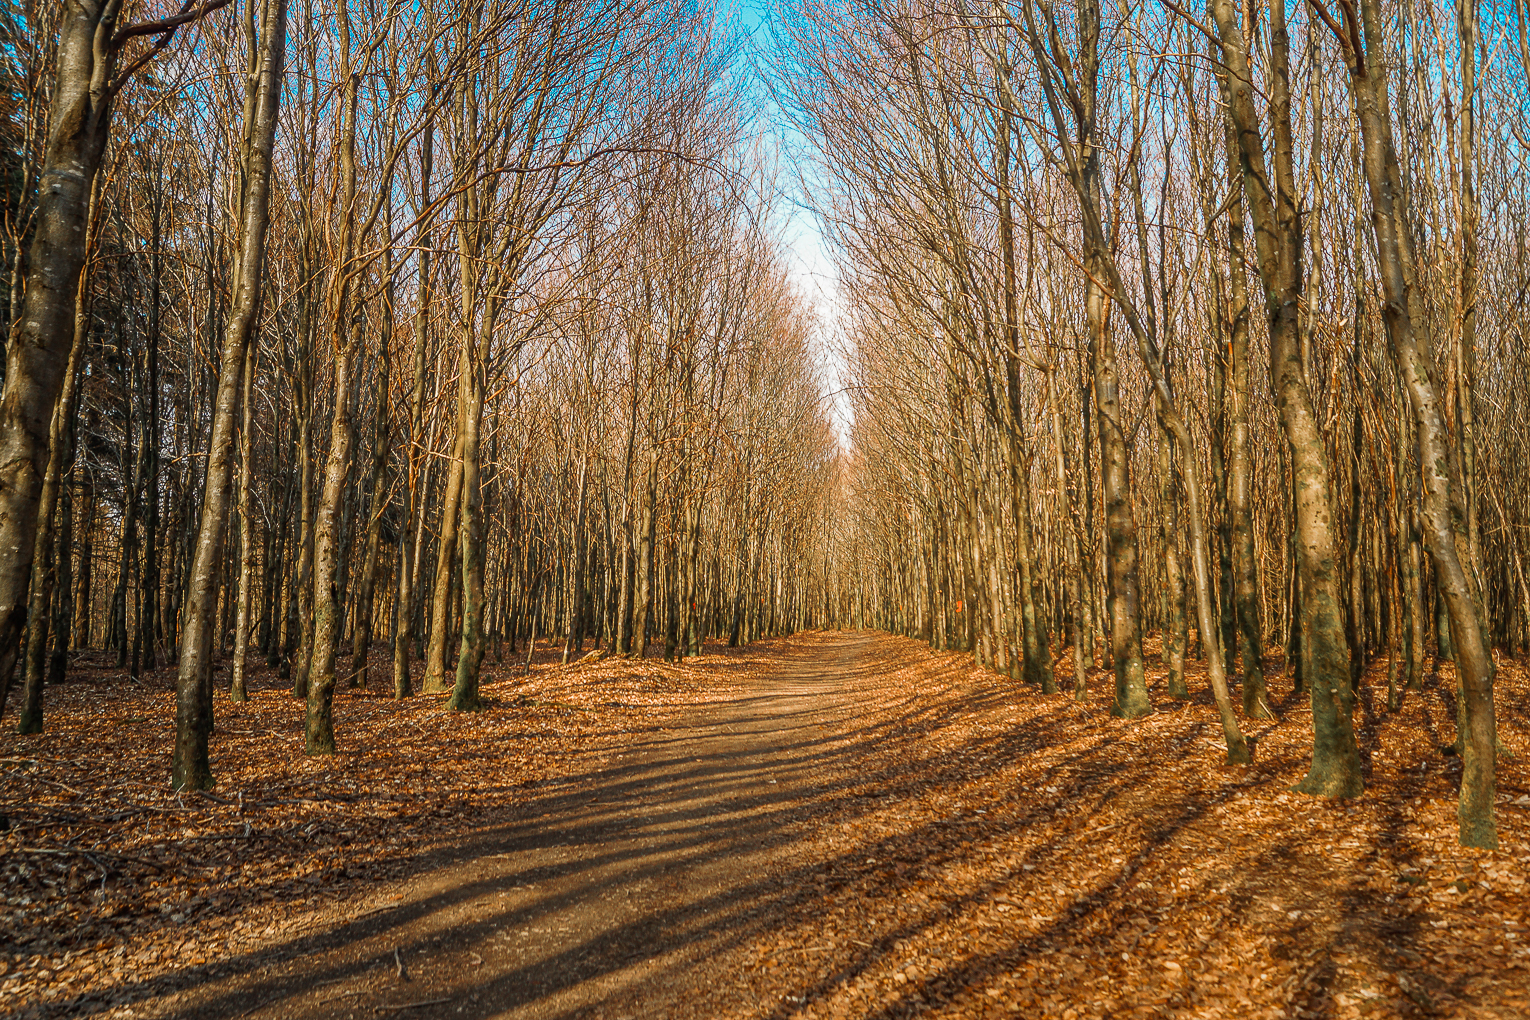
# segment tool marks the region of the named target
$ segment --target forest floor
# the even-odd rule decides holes
[[[484,713],[450,715],[437,697],[395,702],[374,691],[340,691],[336,708],[340,754],[323,761],[303,756],[301,706],[262,669],[244,706],[218,698],[214,795],[167,792],[174,677],[165,669],[136,684],[99,661],[50,693],[49,732],[0,742],[0,1015],[22,1017],[302,1018],[391,1017],[639,1018],[1150,1017],[1530,1017],[1530,677],[1510,661],[1498,673],[1501,737],[1517,755],[1499,765],[1499,852],[1459,849],[1454,814],[1459,761],[1439,752],[1452,733],[1448,670],[1390,715],[1374,682],[1364,688],[1359,722],[1368,790],[1355,802],[1319,801],[1286,792],[1306,772],[1311,712],[1280,675],[1270,681],[1281,722],[1246,724],[1258,743],[1254,767],[1227,768],[1209,695],[1181,704],[1164,697],[1155,672],[1154,716],[1130,724],[1109,716],[1109,676],[1095,675],[1086,704],[1040,694],[906,639],[861,633],[807,633],[669,665],[653,659],[559,666],[545,654],[526,677],[509,662],[488,672]]]

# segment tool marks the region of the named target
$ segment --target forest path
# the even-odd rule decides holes
[[[770,930],[780,906],[797,898],[792,847],[812,800],[826,792],[822,755],[831,735],[855,731],[857,704],[846,692],[878,668],[863,655],[875,636],[825,633],[793,637],[767,668],[692,711],[681,726],[639,736],[615,763],[547,783],[518,818],[442,855],[390,896],[398,904],[351,923],[293,960],[177,996],[169,1015],[326,1018],[374,1015],[552,1018],[670,1017],[688,1012],[709,980],[701,965]],[[398,981],[395,948],[411,979]],[[854,753],[855,741],[833,754]]]
[[[1271,674],[1282,722],[1247,726],[1259,747],[1253,768],[1226,768],[1214,705],[1197,673],[1190,703],[1168,699],[1153,668],[1154,715],[1130,722],[1110,716],[1111,685],[1096,674],[1085,703],[1033,691],[956,656],[889,635],[810,633],[696,660],[682,689],[619,662],[557,674],[642,704],[642,713],[612,707],[528,798],[413,863],[413,877],[295,919],[250,954],[220,964],[228,975],[136,1005],[121,1017],[332,1020],[375,1017],[545,1020],[794,1020],[1240,1018],[1519,1020],[1530,1016],[1530,856],[1530,755],[1500,765],[1500,852],[1463,851],[1455,843],[1455,759],[1440,759],[1433,721],[1449,718],[1443,682],[1360,730],[1370,769],[1364,798],[1326,802],[1289,793],[1309,762],[1311,715],[1285,675]],[[1516,747],[1530,746],[1530,683],[1517,665],[1504,665],[1505,729]],[[518,730],[500,730],[487,762],[509,760]],[[395,950],[413,979],[398,980]]]

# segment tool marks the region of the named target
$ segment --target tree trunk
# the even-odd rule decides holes
[[[1436,384],[1435,348],[1413,250],[1413,227],[1394,147],[1383,50],[1381,14],[1374,0],[1361,0],[1361,25],[1332,26],[1342,42],[1359,116],[1366,183],[1370,198],[1377,259],[1385,301],[1382,309],[1392,360],[1403,381],[1414,418],[1418,460],[1422,478],[1420,506],[1424,537],[1434,567],[1437,587],[1446,609],[1460,677],[1463,773],[1458,810],[1461,845],[1495,849],[1497,842],[1495,817],[1496,725],[1493,701],[1494,664],[1469,567],[1471,561],[1465,516],[1452,488],[1459,490],[1460,480],[1451,476],[1454,459]],[[1463,0],[1463,23],[1475,24],[1474,0]],[[1475,62],[1475,45],[1462,41],[1470,50],[1463,58]]]
[[[27,628],[24,696],[18,724],[18,734],[43,733],[44,716],[43,709],[44,687],[48,672],[46,654],[49,631],[49,610],[57,576],[57,566],[54,556],[54,531],[61,485],[66,467],[73,467],[73,430],[71,426],[78,383],[80,356],[88,333],[90,317],[89,280],[83,278],[76,299],[75,329],[65,369],[61,393],[50,424],[50,453],[38,505],[38,521],[28,617],[32,624]],[[0,691],[0,713],[4,706],[4,695]]]
[[[1249,312],[1246,282],[1243,187],[1236,137],[1230,125],[1225,132],[1227,164],[1229,174],[1228,251],[1229,277],[1228,374],[1231,385],[1227,413],[1227,497],[1238,647],[1243,669],[1242,708],[1248,718],[1265,719],[1273,717],[1262,667],[1263,642],[1258,565],[1255,552],[1252,507],[1252,466],[1249,418],[1252,395],[1248,346]],[[1229,661],[1235,652],[1230,644],[1227,650]]]
[[[370,496],[363,549],[361,578],[354,618],[350,686],[365,688],[368,682],[368,657],[373,635],[374,598],[379,567],[382,525],[390,490],[387,467],[391,440],[389,399],[392,331],[392,258],[386,256],[384,273],[389,282],[382,314],[384,318],[375,382],[373,406],[376,418],[371,462],[368,476]]]
[[[1352,720],[1354,697],[1338,584],[1330,474],[1322,432],[1302,365],[1299,316],[1303,283],[1301,260],[1303,241],[1293,176],[1287,33],[1283,0],[1272,0],[1270,7],[1270,79],[1266,86],[1275,143],[1275,176],[1270,176],[1255,103],[1248,45],[1233,0],[1209,0],[1221,46],[1226,114],[1236,135],[1246,199],[1252,215],[1270,337],[1271,377],[1291,458],[1296,524],[1293,540],[1299,548],[1302,659],[1314,710],[1314,752],[1310,773],[1295,789],[1315,795],[1355,797],[1364,789]]]
[[[421,690],[426,693],[441,693],[451,689],[446,672],[446,658],[450,627],[449,619],[452,600],[452,574],[457,562],[457,542],[463,479],[462,426],[459,413],[457,436],[454,440],[445,496],[441,508],[441,519],[435,576],[432,594],[431,620],[425,673]],[[464,376],[469,371],[465,355],[459,363],[459,407],[462,399],[461,389],[469,384]]]
[[[210,789],[213,783],[208,758],[208,709],[203,675],[211,666],[212,629],[230,494],[234,421],[246,351],[260,310],[274,138],[277,126],[286,33],[287,0],[267,0],[263,14],[256,101],[247,107],[246,135],[248,143],[241,208],[239,249],[233,304],[225,331],[207,465],[207,484],[190,580],[177,683],[176,741],[171,781],[173,789]]]
[[[231,664],[230,698],[235,702],[246,702],[248,698],[245,673],[250,631],[251,602],[253,597],[255,546],[253,531],[254,519],[251,495],[252,490],[253,420],[253,382],[257,364],[257,344],[251,343],[247,347],[244,369],[240,455],[238,509],[240,525],[240,543],[235,638]]]
[[[484,400],[483,365],[475,354],[465,350],[463,372],[469,384],[462,390],[466,402],[459,415],[462,460],[461,507],[462,619],[460,645],[454,685],[448,708],[455,711],[478,711],[482,708],[478,693],[479,677],[484,651],[484,543],[480,481],[480,428]]]

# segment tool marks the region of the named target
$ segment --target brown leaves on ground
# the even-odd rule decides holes
[[[235,705],[219,692],[212,749],[214,792],[176,795],[168,787],[174,716],[174,669],[161,669],[134,683],[92,652],[73,665],[68,682],[47,690],[47,731],[39,736],[18,737],[8,716],[0,743],[0,812],[10,824],[0,835],[0,1015],[79,1015],[218,971],[216,963],[311,926],[345,902],[352,916],[393,902],[378,884],[411,872],[425,856],[578,765],[581,769],[638,733],[667,724],[690,705],[726,689],[729,673],[770,652],[761,644],[751,649],[721,650],[676,667],[657,660],[610,659],[560,668],[556,651],[540,651],[528,677],[518,661],[485,666],[483,713],[446,711],[444,696],[395,700],[375,690],[336,689],[336,727],[340,753],[329,759],[304,755],[303,704],[263,666],[249,678],[250,701]],[[391,662],[379,648],[370,671],[391,687]]]
[[[1306,774],[1310,751],[1311,708],[1280,675],[1270,680],[1281,723],[1245,723],[1259,748],[1253,768],[1229,768],[1210,694],[1183,705],[1162,696],[1162,674],[1155,676],[1155,715],[1132,723],[1110,717],[1110,676],[1092,676],[1088,703],[1038,695],[952,655],[934,654],[908,640],[887,639],[875,680],[847,693],[864,703],[868,732],[845,736],[876,748],[845,776],[847,792],[866,807],[850,815],[843,801],[823,813],[815,842],[822,863],[794,924],[744,956],[744,975],[771,1018],[973,1017],[1459,1017],[1530,1018],[1530,774],[1526,723],[1530,684],[1520,664],[1504,662],[1497,678],[1501,737],[1521,756],[1500,761],[1497,853],[1459,848],[1454,814],[1460,760],[1440,753],[1454,732],[1450,669],[1388,717],[1373,675],[1357,718],[1367,769],[1367,793],[1354,802],[1321,801],[1286,791]]]
[[[1227,768],[1209,695],[1181,705],[1154,691],[1155,715],[1132,723],[1109,716],[1109,677],[1094,675],[1087,703],[1046,696],[903,638],[876,638],[831,696],[856,714],[853,728],[820,734],[814,786],[792,809],[778,916],[748,933],[674,991],[672,1015],[823,1018],[964,1017],[1530,1017],[1530,765],[1530,679],[1517,663],[1503,662],[1497,682],[1502,741],[1519,755],[1499,763],[1499,852],[1459,849],[1454,814],[1459,761],[1439,751],[1453,737],[1450,670],[1389,715],[1372,674],[1358,715],[1368,791],[1358,802],[1324,802],[1286,792],[1307,771],[1311,711],[1281,675],[1270,679],[1280,723],[1246,723],[1258,746],[1253,768]],[[302,755],[302,707],[265,674],[244,707],[219,698],[215,796],[167,793],[172,705],[168,670],[136,687],[104,668],[50,691],[51,725],[44,737],[6,737],[0,797],[12,829],[0,836],[0,1012],[79,1016],[213,974],[237,953],[248,968],[261,948],[343,910],[350,918],[391,903],[384,880],[419,868],[426,855],[550,784],[592,775],[636,734],[695,716],[704,702],[746,690],[772,652],[765,644],[674,665],[614,660],[563,669],[544,662],[523,680],[509,663],[485,686],[486,712],[454,716],[434,697],[398,702],[364,692],[342,692],[336,707],[342,753],[327,761]]]

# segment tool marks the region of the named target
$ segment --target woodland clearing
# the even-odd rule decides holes
[[[213,794],[167,792],[169,676],[131,685],[104,668],[59,688],[55,728],[44,737],[9,737],[4,754],[0,995],[4,1016],[304,1017],[403,1016],[628,1017],[1522,1017],[1530,1013],[1530,772],[1522,752],[1499,767],[1500,851],[1464,850],[1455,841],[1456,759],[1439,753],[1451,732],[1448,670],[1391,715],[1365,684],[1360,728],[1368,789],[1357,802],[1325,801],[1286,792],[1306,769],[1311,711],[1279,672],[1271,680],[1281,721],[1258,726],[1253,767],[1224,767],[1211,697],[1169,701],[1155,675],[1153,716],[1130,723],[1110,717],[1108,677],[1094,676],[1087,703],[1047,696],[908,639],[864,632],[808,632],[670,665],[654,659],[494,667],[484,713],[450,714],[432,697],[396,702],[365,691],[342,692],[348,745],[330,760],[302,756],[302,713],[271,674],[256,673],[247,705],[219,704]],[[1507,660],[1499,671],[1500,729],[1509,748],[1526,748],[1527,673]]]

